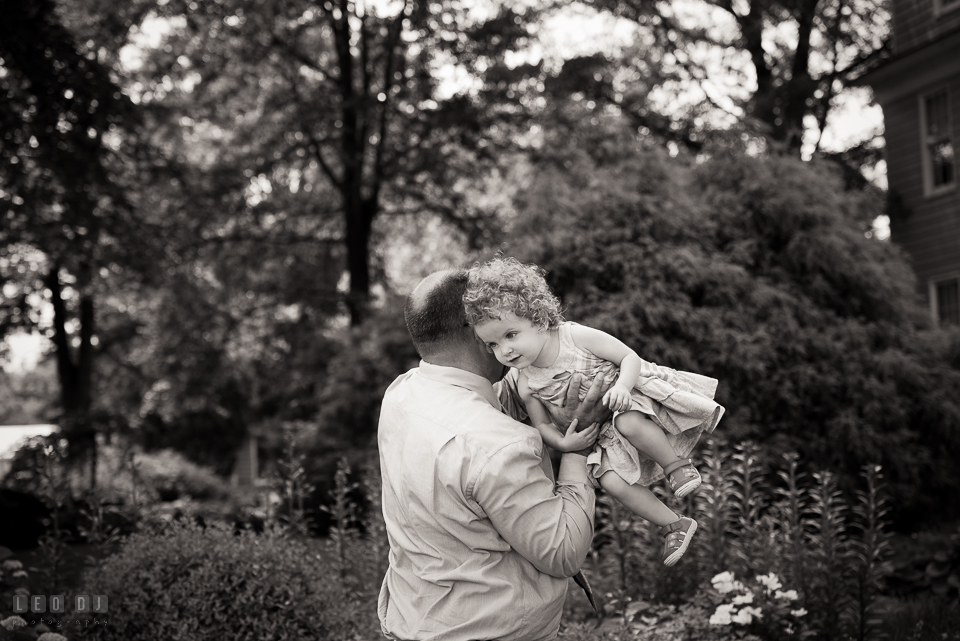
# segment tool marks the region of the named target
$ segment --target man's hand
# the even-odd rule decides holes
[[[570,378],[563,406],[559,407],[550,403],[543,404],[553,419],[554,423],[565,433],[571,429],[578,432],[593,427],[599,427],[612,415],[611,410],[603,406],[600,401],[604,393],[609,389],[610,385],[605,385],[599,376],[595,377],[583,400],[579,401],[579,392],[583,374],[575,373]],[[579,453],[587,454],[592,447],[593,443]]]
[[[595,423],[603,424],[613,413],[600,402],[604,394],[611,386],[604,384],[600,377],[595,377],[583,400],[579,401],[579,392],[582,380],[582,374],[574,373],[570,379],[563,404],[560,408],[550,403],[543,403],[556,424],[564,431],[575,419],[579,425],[577,431],[581,431]]]

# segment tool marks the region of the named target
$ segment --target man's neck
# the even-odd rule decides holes
[[[486,379],[492,384],[497,382],[503,377],[504,369],[493,372],[488,362],[478,362],[477,360],[466,355],[461,351],[455,352],[440,352],[422,357],[425,362],[435,365],[456,368],[469,372]]]

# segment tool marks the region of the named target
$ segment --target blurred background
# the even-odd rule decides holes
[[[602,501],[592,571],[607,599],[598,615],[573,598],[566,636],[638,638],[669,623],[700,639],[747,633],[763,638],[875,638],[956,632],[960,563],[960,466],[960,334],[955,316],[960,256],[953,133],[960,83],[952,70],[952,102],[890,88],[930,71],[912,62],[926,43],[945,66],[955,59],[960,2],[938,0],[925,7],[882,0],[590,0],[579,2],[455,0],[130,0],[0,0],[0,553],[11,564],[0,590],[125,590],[139,567],[176,567],[186,549],[235,551],[209,585],[244,573],[245,534],[288,537],[264,566],[286,567],[291,549],[319,557],[318,576],[338,575],[342,621],[324,623],[330,638],[376,638],[375,595],[385,560],[378,513],[376,433],[379,400],[392,379],[419,362],[402,323],[402,298],[426,274],[504,253],[542,266],[569,319],[613,333],[649,361],[718,378],[726,415],[704,455],[710,498],[688,506],[716,526],[683,577],[670,579],[643,555],[659,546],[645,528]],[[709,578],[727,569],[745,578],[776,571],[818,616],[771,614],[710,625]],[[850,569],[847,597],[823,592],[837,566]],[[916,231],[933,194],[944,224]],[[138,636],[132,620],[87,634]],[[183,623],[182,632],[224,623],[215,617]],[[894,124],[911,134],[892,153]],[[936,278],[916,269],[936,253]],[[10,633],[34,638],[48,631],[33,626]],[[290,639],[317,623],[304,615]],[[926,171],[913,188],[907,167]],[[315,602],[294,590],[286,601]],[[886,91],[882,110],[870,86]],[[904,99],[918,113],[895,112]],[[880,620],[878,608],[903,618]]]

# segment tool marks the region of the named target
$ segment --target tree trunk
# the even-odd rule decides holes
[[[51,302],[54,312],[54,334],[53,338],[61,396],[61,428],[68,441],[70,454],[90,463],[90,488],[95,489],[97,468],[96,433],[91,417],[92,393],[92,370],[93,360],[92,341],[94,322],[94,302],[90,295],[81,288],[78,313],[80,342],[75,357],[66,328],[69,315],[63,296],[59,275],[59,264],[54,264],[47,275],[45,283],[51,292]]]
[[[369,309],[371,280],[369,265],[370,240],[373,220],[379,207],[375,201],[358,199],[358,204],[350,203],[353,207],[353,211],[348,210],[346,225],[347,263],[350,276],[350,287],[347,297],[347,303],[351,318],[351,325],[357,326],[366,318]]]
[[[351,45],[352,28],[348,18],[351,13],[348,0],[341,0],[341,13],[339,18],[334,18],[332,25],[340,68],[338,81],[342,102],[341,112],[342,134],[340,141],[340,152],[343,165],[343,174],[340,188],[344,203],[347,255],[347,268],[351,279],[346,301],[350,314],[351,325],[356,326],[362,323],[368,313],[370,293],[369,245],[373,219],[378,210],[377,184],[381,176],[373,176],[370,192],[374,195],[364,199],[364,162],[366,146],[364,101],[370,99],[363,91],[368,88],[361,83],[361,90],[357,90],[355,75],[368,73],[366,68],[358,68]]]

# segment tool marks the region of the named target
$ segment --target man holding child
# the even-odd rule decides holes
[[[513,419],[523,417],[522,405],[510,378],[503,379],[504,369],[466,322],[461,299],[467,282],[465,270],[450,270],[429,275],[410,293],[405,310],[407,328],[422,360],[418,367],[397,378],[383,397],[378,437],[383,485],[383,508],[390,545],[390,562],[381,591],[378,610],[383,632],[388,638],[402,640],[550,639],[556,637],[569,578],[578,572],[592,543],[595,500],[582,452],[563,453],[555,483],[550,460],[535,429]],[[586,451],[592,446],[607,411],[597,402],[604,391],[595,385],[581,404],[575,396],[580,384],[570,384],[573,396],[552,416],[556,424],[574,431],[578,423],[591,426],[580,432]]]

